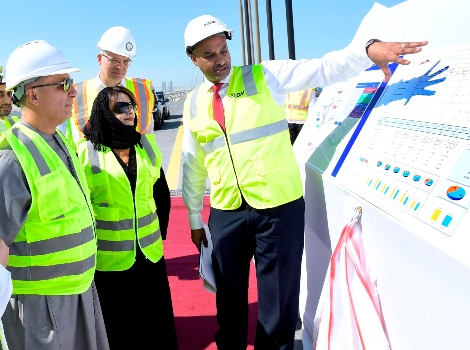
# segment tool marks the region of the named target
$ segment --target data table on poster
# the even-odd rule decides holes
[[[363,191],[368,195],[372,195],[374,204],[385,211],[392,206],[451,237],[470,206],[470,46],[462,46],[431,53],[423,54],[409,66],[401,66],[397,69],[349,152],[336,177],[343,186],[356,193]]]

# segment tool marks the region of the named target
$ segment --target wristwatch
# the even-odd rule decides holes
[[[365,46],[366,53],[368,54],[368,50],[369,46],[376,42],[382,42],[381,40],[377,39],[371,39],[368,41],[367,42]]]

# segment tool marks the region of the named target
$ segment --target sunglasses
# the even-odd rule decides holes
[[[131,102],[116,102],[113,107],[112,111],[117,114],[120,114],[129,113],[131,110],[135,112],[137,110],[137,106],[135,103]]]
[[[46,84],[33,86],[31,88],[43,87],[48,86],[52,86],[63,85],[64,92],[68,92],[68,91],[73,83],[73,79],[71,78],[65,78],[65,80],[61,82],[57,83]]]

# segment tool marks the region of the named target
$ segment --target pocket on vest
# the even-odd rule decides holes
[[[62,173],[57,170],[39,178],[34,181],[38,194],[37,198],[38,204],[38,210],[41,221],[46,221],[58,218],[58,217],[63,216],[64,213],[69,211],[69,204],[67,188]]]

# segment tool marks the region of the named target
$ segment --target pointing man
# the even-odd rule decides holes
[[[417,53],[428,42],[406,43],[388,43],[372,40],[359,47],[352,45],[341,51],[329,53],[320,59],[267,61],[250,66],[232,67],[227,41],[232,38],[232,31],[219,19],[205,14],[189,22],[184,34],[186,53],[207,79],[186,97],[183,118],[185,130],[183,144],[184,163],[183,174],[183,197],[189,211],[192,241],[199,248],[206,239],[200,214],[207,175],[211,183],[211,207],[209,224],[213,245],[213,263],[217,287],[216,301],[219,329],[215,336],[218,349],[247,349],[248,277],[251,258],[255,256],[258,284],[258,319],[255,343],[255,349],[293,349],[295,328],[297,322],[304,226],[304,205],[302,184],[290,140],[284,108],[284,96],[289,93],[319,86],[325,86],[354,77],[375,63],[385,72],[385,81],[390,78],[389,62],[409,64],[398,55]]]

